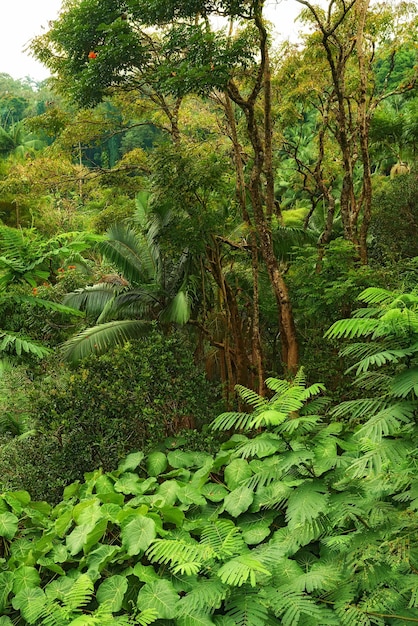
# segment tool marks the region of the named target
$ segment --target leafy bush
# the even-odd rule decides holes
[[[237,424],[242,430],[228,440],[214,457],[206,453],[172,450],[131,453],[115,471],[106,474],[98,469],[65,489],[64,498],[57,506],[33,502],[27,492],[6,492],[0,496],[0,529],[5,557],[0,578],[0,611],[3,625],[20,624],[89,626],[93,624],[159,624],[169,626],[266,626],[272,624],[288,626],[403,626],[418,619],[418,546],[417,483],[414,471],[417,431],[411,420],[398,429],[397,443],[373,431],[373,422],[365,417],[363,428],[354,433],[320,417],[325,407],[321,385],[306,386],[301,372],[293,383],[270,378],[267,383],[273,394],[270,401],[240,387],[241,398],[255,407],[253,414],[227,413],[218,417],[214,425],[225,429]],[[397,447],[397,457],[383,456],[390,446]],[[379,455],[385,460],[380,465],[369,461]]]
[[[324,340],[324,334],[331,324],[342,317],[348,317],[357,305],[356,301],[359,293],[369,286],[377,286],[385,284],[386,278],[373,268],[360,265],[353,244],[337,238],[329,244],[319,269],[318,266],[318,250],[313,247],[307,247],[291,264],[288,276],[289,287],[301,346],[301,360],[309,378],[322,380],[328,389],[340,396],[349,392],[352,379],[344,375],[345,361],[338,356],[338,343]]]
[[[52,362],[53,371],[31,390],[32,414],[38,425],[39,434],[24,442],[13,442],[0,450],[0,464],[3,487],[28,489],[34,496],[57,501],[65,484],[83,476],[83,472],[102,467],[105,471],[114,469],[122,457],[134,450],[150,448],[167,437],[176,435],[183,429],[194,431],[195,447],[205,446],[206,435],[199,436],[198,431],[218,413],[220,405],[216,390],[206,380],[203,374],[193,363],[193,356],[182,334],[173,333],[170,337],[153,330],[148,337],[116,349],[104,355],[87,359],[77,369],[69,370]]]
[[[389,265],[403,258],[418,257],[418,172],[414,171],[410,174],[397,177],[391,180],[384,181],[380,180],[379,185],[374,194],[373,207],[373,217],[370,227],[371,242],[369,247],[371,259],[375,260],[382,265]]]

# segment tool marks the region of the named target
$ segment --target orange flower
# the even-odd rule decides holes
[[[69,265],[68,268],[70,270],[72,270],[76,269],[76,265]]]
[[[64,273],[65,269],[64,271],[64,268],[59,267],[57,271],[60,273]]]
[[[38,293],[38,291],[36,287],[35,286],[32,290],[34,296],[36,296]]]
[[[89,60],[90,59],[94,59],[97,58],[97,54],[93,51],[90,51],[88,55]]]

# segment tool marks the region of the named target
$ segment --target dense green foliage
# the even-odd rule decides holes
[[[296,47],[289,43],[277,48],[264,0],[64,0],[60,15],[31,47],[55,75],[48,87],[0,75],[0,626],[106,626],[110,624],[172,626],[401,626],[418,622],[418,559],[417,406],[418,391],[417,200],[417,11],[413,3],[369,3],[335,0],[322,8],[300,0],[305,31]]]
[[[417,431],[411,410],[401,411],[395,404],[359,424],[353,431],[340,422],[322,418],[327,399],[321,397],[322,385],[305,386],[302,372],[291,383],[276,379],[266,381],[274,395],[268,400],[243,387],[239,390],[244,400],[255,408],[253,413],[223,413],[214,421],[214,428],[240,427],[241,433],[228,440],[214,457],[206,453],[158,450],[145,454],[132,452],[112,473],[94,472],[65,489],[63,501],[53,508],[45,503],[32,502],[27,492],[6,492],[1,496],[0,531],[8,555],[1,577],[3,623],[56,624],[139,624],[206,625],[283,624],[287,626],[327,624],[344,626],[399,625],[416,621],[418,615],[416,570],[418,563],[416,477],[414,473]],[[330,332],[345,332],[348,322]]]
[[[26,416],[37,428],[37,433],[22,440],[6,441],[0,450],[1,482],[3,488],[22,488],[29,491],[37,498],[45,498],[50,501],[59,499],[65,485],[100,466],[106,471],[114,469],[121,458],[131,451],[148,448],[157,442],[191,429],[191,435],[182,442],[190,446],[211,445],[211,438],[192,434],[215,416],[221,405],[215,388],[206,381],[203,374],[193,363],[193,357],[184,334],[165,336],[156,331],[150,331],[147,337],[101,356],[85,360],[78,369],[71,371],[52,363],[50,374],[39,383],[27,385],[31,406],[27,408]]]

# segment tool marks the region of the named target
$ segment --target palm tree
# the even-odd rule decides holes
[[[150,321],[157,320],[164,323],[186,324],[191,317],[192,299],[191,258],[186,248],[176,263],[164,256],[158,241],[158,234],[165,220],[171,219],[168,215],[161,216],[149,210],[149,193],[141,193],[137,195],[136,227],[123,223],[116,224],[109,229],[106,239],[98,244],[99,251],[118,272],[104,275],[98,283],[68,294],[64,301],[65,305],[85,312],[88,317],[94,321],[94,325],[81,332],[64,344],[63,353],[66,360],[77,361],[92,353],[97,354],[103,353],[111,347],[148,333]]]
[[[31,153],[43,147],[43,143],[32,134],[27,132],[24,120],[16,122],[9,127],[0,126],[0,155],[6,157],[12,155],[22,159],[28,152]]]

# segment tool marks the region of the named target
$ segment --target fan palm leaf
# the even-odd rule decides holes
[[[115,224],[109,231],[107,240],[99,243],[99,248],[102,253],[112,264],[116,266],[121,274],[130,282],[137,285],[144,282],[149,282],[157,276],[159,269],[159,263],[152,249],[147,243],[146,239],[140,235],[137,231],[122,224]]]

